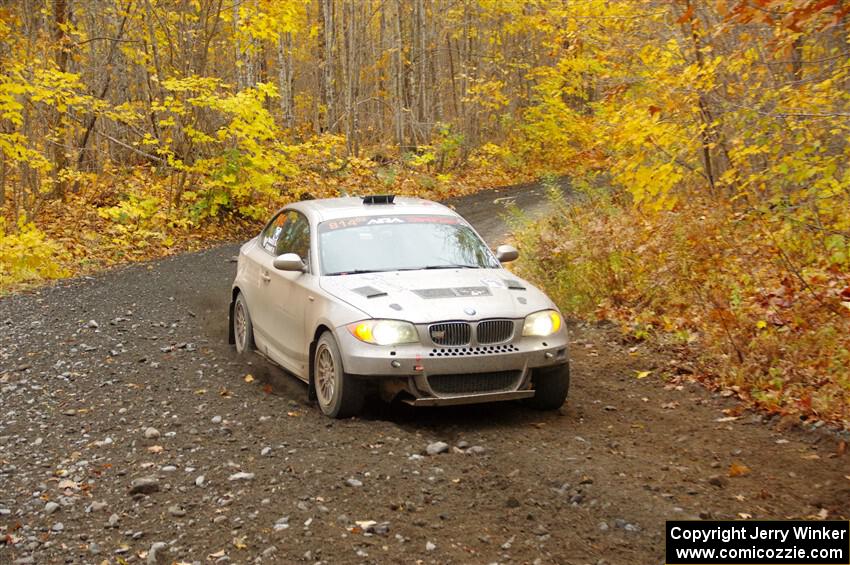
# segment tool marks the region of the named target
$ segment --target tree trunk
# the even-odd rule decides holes
[[[4,155],[0,160],[0,213],[1,215],[6,202],[6,181],[7,165],[6,160]]]
[[[697,102],[702,125],[700,133],[702,158],[705,176],[709,183],[712,194],[716,194],[715,175],[711,148],[717,137],[716,128],[713,117],[705,98],[705,93],[697,91]],[[701,41],[697,27],[696,16],[694,15],[684,24],[689,26],[689,33],[697,66],[702,70],[705,66]],[[685,1],[685,14],[694,14],[694,9],[690,0]]]
[[[58,111],[54,111],[50,120],[52,129],[56,132],[56,140],[51,150],[53,163],[53,196],[61,199],[65,198],[66,186],[67,182],[61,177],[68,167],[67,148],[67,132],[63,122],[63,115]],[[53,27],[52,33],[55,52],[55,60],[58,70],[63,73],[67,71],[69,56],[66,31],[69,5],[66,0],[54,0],[53,5],[54,10]]]
[[[794,40],[791,47],[791,55],[792,75],[793,79],[796,84],[795,86],[799,86],[803,78],[803,40],[801,36],[797,36]]]
[[[432,130],[430,100],[430,91],[433,86],[430,81],[428,75],[427,32],[428,25],[424,0],[416,0],[415,9],[415,17],[417,48],[417,116],[419,124],[420,135],[426,143],[430,143],[430,134]]]
[[[324,131],[336,131],[336,112],[334,90],[335,86],[334,81],[334,45],[335,41],[334,26],[335,21],[334,14],[334,0],[320,0],[320,18],[322,25],[322,30],[320,34],[321,61],[320,65],[322,72],[322,100],[325,110]]]
[[[403,106],[404,100],[403,57],[403,44],[401,30],[402,9],[400,0],[394,2],[395,10],[391,21],[393,46],[392,51],[392,67],[393,97],[393,121],[395,132],[395,141],[401,155],[405,144],[404,134],[405,130],[404,121],[404,110]]]
[[[277,49],[280,98],[280,104],[283,124],[287,129],[292,129],[294,124],[293,100],[292,87],[293,76],[292,59],[292,35],[289,31],[281,34],[278,40],[278,51]]]

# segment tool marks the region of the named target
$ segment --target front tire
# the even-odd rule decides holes
[[[246,301],[240,291],[234,304],[233,319],[233,332],[237,354],[243,355],[254,349],[253,327]]]
[[[344,372],[338,346],[332,334],[326,331],[320,337],[317,343],[314,356],[314,369],[313,386],[319,406],[323,413],[332,418],[347,418],[358,414],[363,407],[365,395],[362,382]]]
[[[570,385],[570,367],[569,363],[556,367],[541,369],[533,369],[532,382],[536,394],[526,401],[529,406],[541,410],[555,410],[561,407],[567,399]]]

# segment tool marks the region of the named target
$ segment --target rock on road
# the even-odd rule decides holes
[[[736,404],[689,383],[665,384],[654,375],[636,380],[636,372],[661,368],[666,361],[644,346],[623,345],[615,332],[600,326],[572,326],[573,390],[565,408],[553,413],[533,412],[515,403],[419,410],[373,403],[359,419],[331,422],[307,401],[306,386],[259,358],[240,361],[227,343],[227,307],[236,244],[127,267],[0,299],[0,563],[198,562],[326,563],[662,563],[666,518],[849,517],[848,456],[836,454],[836,439],[825,433],[781,426],[752,413],[730,418],[721,411]],[[495,193],[490,191],[452,202],[493,245],[501,242],[507,231],[499,216],[506,197],[535,215],[547,207],[539,185]]]

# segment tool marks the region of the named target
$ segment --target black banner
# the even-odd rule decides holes
[[[666,526],[666,564],[671,565],[704,565],[719,564],[742,565],[846,565],[850,564],[850,521],[797,521],[667,521]]]

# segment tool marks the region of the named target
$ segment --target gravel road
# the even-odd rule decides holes
[[[227,303],[236,244],[123,268],[0,299],[0,563],[414,563],[662,564],[664,519],[850,517],[850,467],[836,436],[798,426],[795,421],[737,412],[734,400],[714,395],[686,380],[663,382],[656,375],[669,361],[641,344],[624,344],[613,329],[594,325],[572,326],[573,390],[566,406],[556,413],[539,413],[514,404],[428,409],[370,403],[362,418],[331,422],[307,401],[306,386],[261,359],[240,362],[227,344]],[[546,208],[540,187],[532,185],[499,192],[489,191],[452,202],[493,245],[501,242],[507,230],[499,218],[506,196],[533,214]],[[653,371],[649,377],[636,379],[638,371]]]

